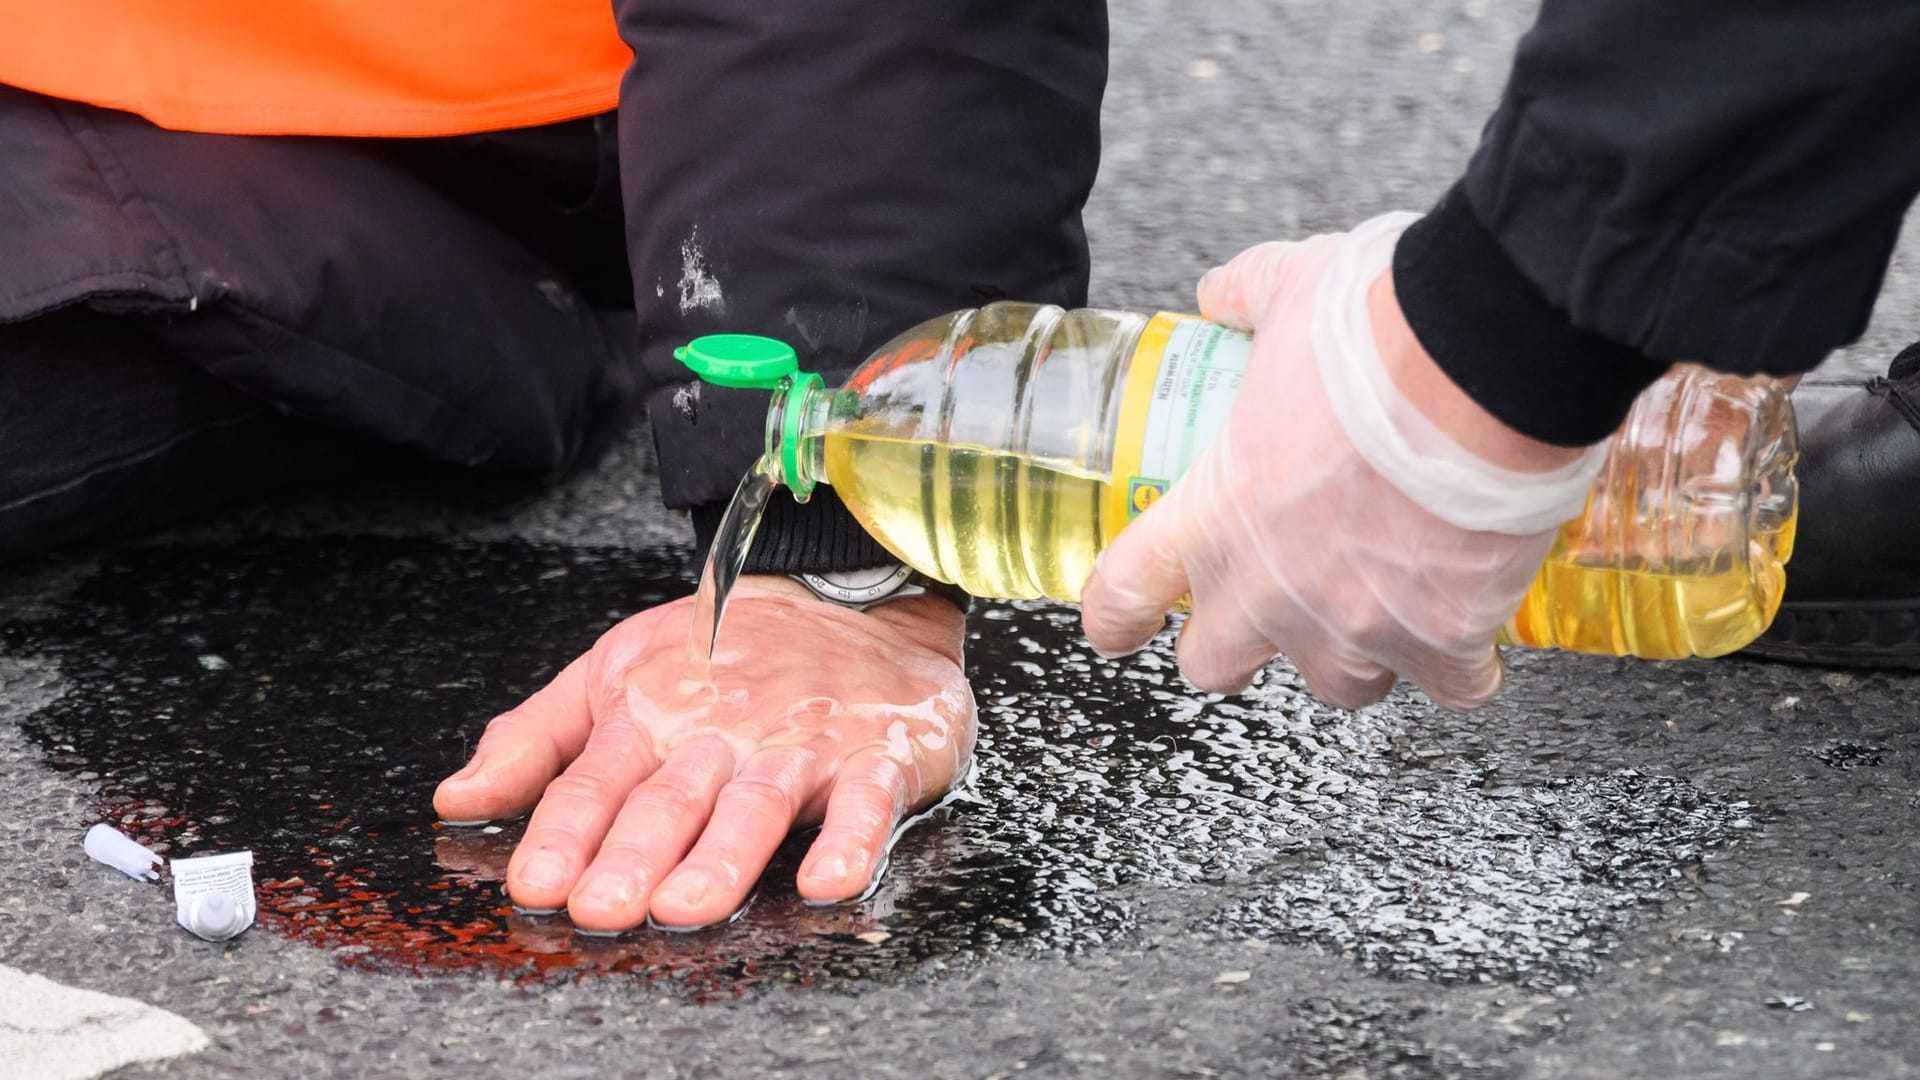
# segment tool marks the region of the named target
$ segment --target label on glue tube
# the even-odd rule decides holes
[[[206,940],[223,941],[238,935],[252,925],[256,912],[256,901],[251,871],[253,857],[250,850],[195,858],[174,858],[170,863],[176,897],[176,919],[183,928]]]
[[[1104,533],[1110,538],[1151,505],[1186,471],[1224,424],[1232,400],[1237,395],[1254,341],[1249,334],[1213,324],[1195,316],[1161,312],[1145,328],[1128,367],[1116,437],[1113,477],[1103,512]]]

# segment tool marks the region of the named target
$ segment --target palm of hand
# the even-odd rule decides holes
[[[448,820],[486,819],[535,810],[507,872],[514,902],[532,910],[567,907],[576,926],[591,931],[619,931],[651,919],[665,926],[699,926],[723,920],[738,909],[783,838],[796,826],[823,823],[798,876],[799,892],[810,901],[844,900],[865,892],[901,817],[944,794],[959,775],[974,745],[974,705],[960,664],[963,620],[945,601],[920,597],[857,614],[748,579],[734,593],[710,681],[698,677],[686,652],[691,600],[674,601],[624,620],[529,701],[492,722],[468,766],[440,786],[435,807]]]

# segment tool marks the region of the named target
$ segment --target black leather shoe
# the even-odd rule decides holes
[[[1750,655],[1809,663],[1852,666],[1920,668],[1920,342],[1897,355],[1885,377],[1807,378],[1793,392],[1802,456],[1797,472],[1801,499],[1795,550],[1788,564],[1785,600],[1771,628],[1745,651]]]

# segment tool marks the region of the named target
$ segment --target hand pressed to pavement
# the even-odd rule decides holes
[[[516,903],[529,909],[567,908],[574,924],[589,931],[621,931],[646,921],[689,928],[721,921],[738,909],[788,831],[797,826],[824,823],[797,876],[800,895],[815,902],[851,899],[865,891],[900,819],[948,791],[973,749],[975,711],[962,668],[964,618],[943,599],[921,596],[858,612],[822,603],[785,578],[742,578],[732,596],[709,683],[693,679],[687,651],[690,598],[649,609],[622,622],[525,703],[491,722],[467,766],[441,783],[435,809],[449,822],[534,814],[508,868],[508,890]]]

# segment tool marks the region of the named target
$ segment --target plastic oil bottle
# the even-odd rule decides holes
[[[877,351],[836,391],[798,368],[792,348],[771,339],[736,334],[704,337],[676,353],[699,376],[718,385],[771,388],[766,465],[803,502],[818,482],[830,483],[867,530],[905,563],[982,597],[1075,599],[1103,547],[1186,471],[1225,418],[1251,350],[1251,337],[1194,317],[1002,302],[952,313],[907,331]],[[1795,428],[1784,388],[1771,378],[1738,378],[1683,364],[1641,397],[1614,442],[1582,516],[1566,524],[1503,640],[1514,644],[1660,659],[1726,654],[1748,644],[1768,626],[1781,599],[1797,509]]]

